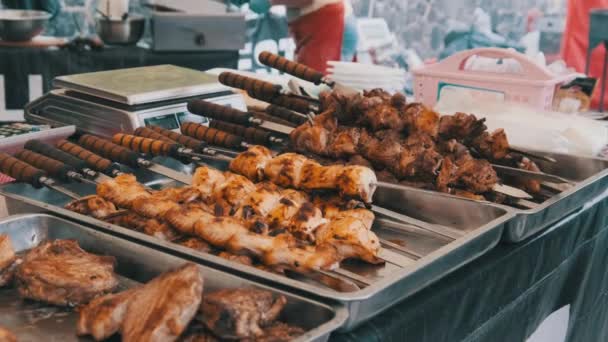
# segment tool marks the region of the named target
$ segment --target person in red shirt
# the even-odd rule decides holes
[[[590,23],[589,14],[592,9],[603,8],[608,10],[608,0],[568,0],[568,7],[565,31],[563,36],[561,56],[569,67],[573,67],[577,72],[585,72],[587,50],[589,45],[589,27]],[[598,86],[594,94],[591,107],[595,108],[599,107],[600,95],[600,87],[603,69],[604,57],[607,52],[604,46],[600,44],[593,50],[590,63],[589,76],[598,78]],[[606,87],[604,98],[604,109],[608,108],[608,87]]]

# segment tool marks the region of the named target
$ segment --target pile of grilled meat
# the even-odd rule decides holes
[[[288,185],[286,180],[281,181],[276,177],[290,175],[281,171],[283,166],[295,171],[290,163],[284,164],[286,158],[273,160],[271,153],[265,147],[255,146],[234,160],[230,168],[260,181],[261,165],[266,165],[266,180],[255,183],[246,177],[230,171],[223,172],[207,166],[198,167],[194,175],[192,186],[151,191],[138,182],[133,175],[121,175],[98,185],[97,194],[68,204],[67,209],[88,215],[168,241],[203,252],[213,253],[218,256],[273,272],[282,273],[287,269],[301,273],[313,271],[335,269],[343,259],[358,259],[375,265],[383,262],[378,256],[380,249],[380,240],[371,230],[375,215],[359,201],[341,199],[338,195],[312,194],[291,188],[283,188],[268,180]],[[342,171],[331,167],[322,169],[323,179],[331,175],[344,178],[348,172],[353,178],[361,174],[356,170],[365,169],[373,175],[373,171],[358,167],[342,167]]]
[[[287,301],[285,297],[266,290],[251,288],[218,290],[210,293],[203,293],[203,276],[201,268],[190,262],[179,268],[162,274],[149,282],[120,292],[115,292],[119,286],[119,278],[114,271],[115,259],[110,256],[102,256],[86,253],[74,240],[59,240],[44,242],[18,258],[7,235],[0,235],[0,270],[4,286],[14,285],[21,297],[60,306],[78,307],[79,317],[76,330],[78,335],[89,335],[99,342],[119,333],[123,341],[173,341],[180,338],[184,341],[217,341],[225,339],[255,341],[288,341],[304,333],[301,328],[277,321]],[[8,329],[0,328],[1,341],[17,340]]]
[[[531,171],[540,171],[534,162],[521,155],[511,152],[505,132],[501,129],[489,133],[483,119],[477,119],[474,115],[461,113],[442,116],[419,103],[406,103],[404,95],[398,93],[393,95],[378,89],[355,95],[346,95],[336,92],[323,93],[321,97],[321,113],[315,117],[312,124],[306,123],[295,129],[290,136],[291,148],[298,152],[316,156],[325,163],[335,162],[374,167],[380,180],[449,193],[475,199],[485,199],[500,202],[505,199],[491,190],[500,180],[490,163],[495,163]],[[502,179],[532,194],[540,192],[540,183],[534,180],[518,179]]]

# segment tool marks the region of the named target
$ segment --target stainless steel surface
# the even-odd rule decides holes
[[[149,170],[165,176],[171,178],[180,182],[188,185],[192,184],[192,176],[175,170],[162,165],[154,163],[147,167],[148,171]]]
[[[346,273],[350,272],[366,279],[368,286],[363,285],[360,291],[342,292],[332,289],[306,278],[291,279],[225,260],[209,254],[203,254],[181,246],[165,242],[143,234],[62,209],[69,199],[46,191],[35,190],[25,184],[9,184],[0,187],[0,193],[9,198],[7,206],[9,210],[46,210],[110,233],[137,240],[168,252],[272,284],[279,284],[285,288],[306,296],[339,301],[346,304],[351,316],[342,329],[348,330],[413,294],[494,247],[500,239],[505,223],[513,216],[504,209],[475,202],[448,197],[441,194],[416,190],[402,190],[394,192],[393,203],[400,204],[392,209],[424,221],[449,227],[462,233],[462,237],[451,242],[415,228],[396,223],[386,224],[387,220],[378,220],[372,228],[379,237],[396,244],[403,245],[422,258],[415,260],[387,246],[385,250],[393,256],[398,256],[403,267],[388,263],[378,266],[348,261],[342,263],[341,268]],[[138,171],[135,176],[142,178],[147,175]],[[90,187],[89,194],[95,190]]]
[[[116,256],[117,261],[116,270],[121,279],[121,287],[125,288],[146,282],[163,272],[173,269],[186,262],[186,260],[107,234],[88,228],[67,220],[43,214],[28,214],[11,217],[0,221],[0,233],[9,235],[13,244],[17,251],[23,251],[34,247],[45,240],[64,239],[76,239],[81,247],[91,253]],[[49,306],[44,304],[21,300],[14,289],[1,289],[0,294],[0,325],[7,327],[18,336],[19,341],[83,341],[75,335],[76,322],[78,314],[73,310]],[[281,317],[283,321],[303,327],[308,332],[297,341],[326,341],[331,331],[335,330],[346,321],[348,314],[344,307],[338,306],[334,307],[269,287],[220,271],[201,265],[204,275],[204,291],[208,292],[224,288],[251,287],[263,288],[287,296],[288,302]]]
[[[97,33],[103,42],[107,44],[120,45],[131,45],[135,44],[140,40],[144,33],[146,20],[144,16],[140,15],[131,14],[123,20],[119,19],[112,20],[99,16],[95,18]]]
[[[48,12],[32,10],[20,10],[0,9],[0,39],[8,41],[28,41],[42,32],[46,23],[47,23],[51,16]]]
[[[608,186],[608,160],[575,156],[564,154],[531,151],[534,155],[546,156],[545,160],[538,159],[536,161],[542,171],[551,174],[574,181],[574,185],[568,189],[551,197],[532,209],[522,210],[510,208],[516,214],[515,218],[506,224],[504,240],[510,242],[519,242],[541,231],[573,211],[577,210],[588,201],[604,192]],[[552,159],[556,162],[547,161]]]
[[[269,130],[277,132],[283,134],[288,135],[293,131],[293,127],[288,126],[269,121],[264,121],[258,126],[260,127]]]
[[[504,194],[510,197],[522,199],[533,199],[533,198],[530,194],[525,191],[521,190],[521,189],[506,185],[500,184],[495,184],[492,189],[493,191]]]
[[[109,100],[132,106],[186,98],[194,96],[231,92],[230,88],[219,83],[217,76],[197,70],[166,64],[168,65],[159,65],[101,71],[56,77],[53,81],[53,86],[76,91],[93,96],[97,98]]]
[[[241,13],[230,13],[214,14],[207,11],[203,13],[189,12],[162,12],[154,11],[151,18],[152,48],[157,51],[237,51],[243,48],[246,42],[246,25],[245,16]]]
[[[561,177],[542,172],[537,172],[520,169],[501,165],[493,164],[492,167],[495,170],[500,174],[523,177],[529,179],[544,181],[552,182],[560,184],[561,183],[572,183],[571,181]]]

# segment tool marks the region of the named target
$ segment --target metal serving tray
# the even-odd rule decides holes
[[[374,231],[382,238],[402,244],[424,256],[402,268],[388,263],[381,268],[353,263],[343,264],[343,269],[370,277],[372,284],[359,290],[341,292],[309,281],[297,280],[267,272],[167,242],[121,227],[63,209],[70,199],[49,189],[34,189],[30,185],[14,183],[0,187],[0,194],[6,196],[9,212],[31,212],[35,210],[51,211],[55,214],[122,237],[207,265],[271,284],[277,285],[310,298],[314,297],[327,301],[338,301],[344,304],[349,312],[349,319],[341,328],[347,331],[443,277],[449,273],[487,252],[499,242],[506,222],[514,216],[503,208],[472,201],[448,197],[438,193],[413,189],[394,191],[395,198],[405,207],[412,208],[414,217],[445,225],[464,233],[462,237],[449,243],[430,238],[418,232],[396,230],[381,224],[375,224]],[[79,184],[69,184],[67,188],[83,194],[93,194],[93,187]],[[136,174],[139,180],[141,175],[139,170]]]
[[[569,189],[550,198],[533,209],[524,210],[502,206],[516,213],[515,218],[507,222],[503,240],[510,242],[519,242],[543,230],[568,214],[576,210],[588,201],[604,192],[608,186],[608,160],[596,158],[583,157],[565,154],[531,151],[537,154],[548,156],[553,158],[558,162],[554,163],[534,160],[544,172],[556,175],[575,182],[574,186]]]
[[[28,214],[13,216],[0,221],[0,233],[9,235],[16,250],[21,251],[33,248],[44,240],[65,239],[76,239],[82,248],[92,253],[116,256],[117,261],[116,271],[123,278],[121,286],[129,287],[136,283],[146,282],[163,272],[173,269],[183,264],[186,260],[107,234],[91,229],[70,221],[44,214]],[[0,294],[0,325],[7,327],[22,341],[83,341],[75,335],[76,322],[78,315],[74,310],[50,306],[45,304],[20,300],[14,289],[1,289]],[[204,273],[204,291],[208,292],[224,288],[251,287],[263,288],[276,293],[282,293],[289,299],[281,317],[283,321],[303,327],[307,330],[306,334],[296,340],[301,341],[326,341],[331,333],[346,321],[348,314],[345,308],[341,306],[332,307],[306,298],[291,294],[204,266],[200,266]]]

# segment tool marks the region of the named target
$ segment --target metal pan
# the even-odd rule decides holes
[[[398,203],[415,211],[415,217],[421,219],[432,218],[434,222],[443,224],[463,233],[463,237],[448,243],[409,231],[397,230],[383,224],[376,224],[373,229],[381,238],[405,244],[423,257],[402,268],[389,264],[381,267],[349,263],[343,264],[344,269],[371,278],[371,285],[355,291],[342,292],[314,283],[289,278],[225,260],[209,254],[205,254],[174,244],[162,241],[137,232],[63,209],[69,199],[59,194],[44,189],[36,190],[28,185],[14,183],[0,187],[0,193],[8,198],[7,205],[10,213],[37,210],[50,211],[64,217],[138,242],[207,265],[271,284],[279,285],[309,298],[318,298],[327,301],[337,300],[345,305],[349,311],[349,319],[341,329],[349,330],[368,319],[413,294],[488,251],[500,241],[505,223],[514,216],[503,208],[488,206],[478,202],[447,197],[437,193],[413,189],[400,191],[401,196]],[[76,187],[80,185],[66,185]]]
[[[548,156],[556,160],[555,163],[539,160],[534,160],[544,172],[556,175],[574,181],[574,186],[550,198],[533,209],[523,210],[507,207],[516,214],[515,218],[507,223],[503,240],[509,242],[519,242],[543,230],[568,214],[578,209],[585,203],[604,192],[608,186],[608,160],[595,158],[583,157],[565,154],[531,151],[536,154]]]
[[[0,222],[0,233],[8,234],[16,250],[23,251],[34,247],[43,241],[57,239],[76,239],[82,248],[92,253],[116,256],[117,261],[117,273],[123,278],[121,286],[128,287],[136,283],[146,282],[163,272],[173,269],[187,261],[156,250],[88,228],[73,222],[45,214],[28,214],[9,217]],[[52,307],[44,304],[20,300],[14,289],[1,289],[0,294],[0,325],[7,327],[22,341],[82,341],[74,334],[78,315],[75,311],[63,308]],[[255,283],[251,281],[200,265],[204,273],[204,291],[208,292],[224,288],[251,287],[263,288],[286,296],[288,301],[281,318],[285,322],[297,325],[306,329],[307,333],[299,338],[298,341],[326,341],[331,333],[346,321],[348,314],[345,308],[339,305],[334,307]]]

